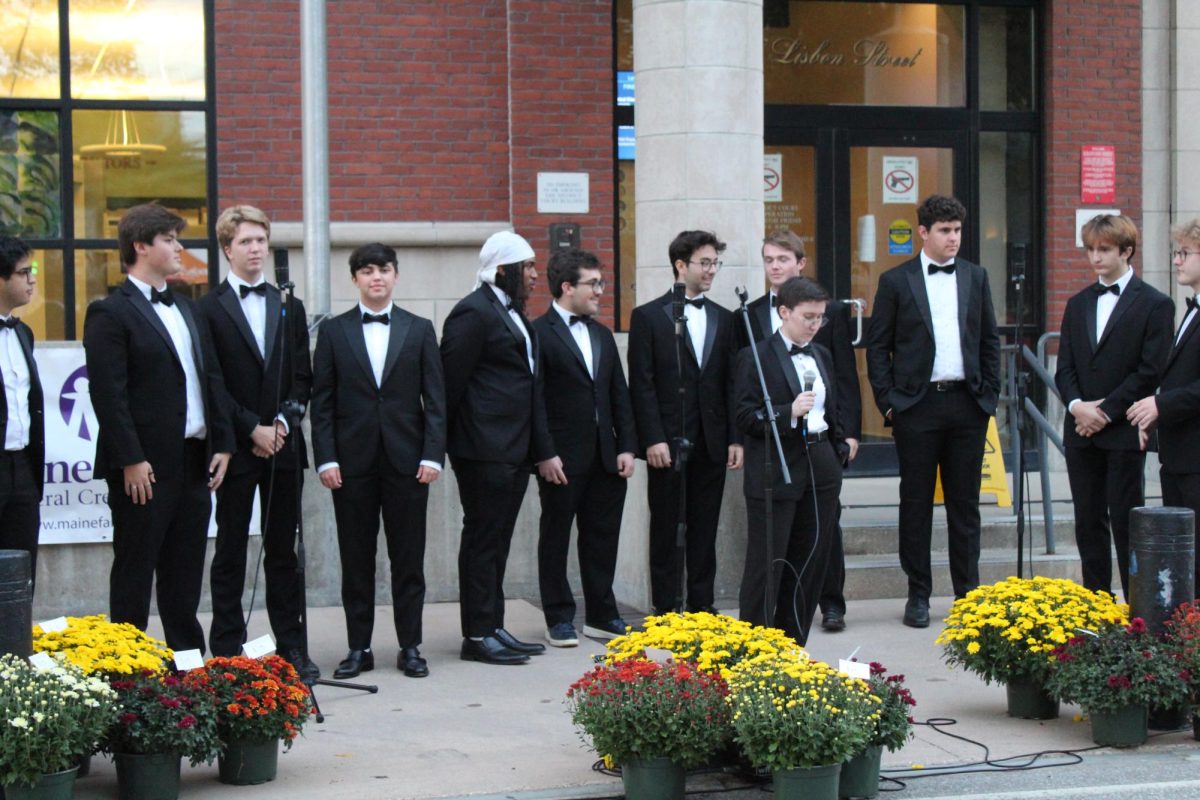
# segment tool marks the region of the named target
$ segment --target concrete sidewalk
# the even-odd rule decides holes
[[[563,702],[565,691],[603,651],[603,644],[582,638],[579,648],[551,650],[525,666],[499,667],[459,661],[458,605],[426,605],[424,654],[430,662],[430,677],[410,680],[397,670],[390,607],[379,607],[376,620],[376,669],[360,678],[379,687],[376,695],[320,685],[316,691],[326,722],[311,721],[291,751],[281,754],[279,776],[273,783],[237,789],[218,783],[216,765],[183,769],[183,797],[196,800],[249,796],[267,800],[302,797],[372,798],[459,798],[470,795],[527,800],[621,796],[620,780],[592,770],[596,759],[573,730]],[[815,629],[809,648],[814,657],[833,662],[857,649],[860,660],[879,660],[893,672],[904,673],[917,701],[916,719],[949,718],[958,721],[949,732],[987,744],[993,759],[1041,751],[1091,747],[1089,723],[1075,720],[1078,710],[1064,705],[1060,719],[1043,723],[1006,718],[1004,687],[988,686],[970,674],[946,668],[934,643],[950,601],[946,598],[933,599],[934,625],[923,631],[902,626],[903,600],[851,601],[846,632],[831,635]],[[898,754],[884,753],[884,768],[929,767],[980,760],[981,749],[921,726],[915,739]],[[311,611],[311,653],[327,678],[344,654],[344,620],[338,607]],[[517,637],[540,641],[544,631],[541,612],[528,602],[516,600],[507,603],[507,626]],[[76,782],[78,800],[109,798],[115,794],[115,772],[111,763],[97,757],[90,776]],[[689,792],[721,791],[745,786],[740,780],[720,773],[689,776]],[[1138,752],[1161,753],[1192,742],[1189,731],[1158,736]],[[268,632],[265,614],[258,613],[251,623],[251,637]]]

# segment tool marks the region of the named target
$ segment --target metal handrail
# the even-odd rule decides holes
[[[1017,353],[1038,379],[1061,401],[1061,397],[1052,375],[1046,366],[1047,346],[1051,340],[1059,338],[1060,333],[1045,333],[1038,340],[1036,353],[1025,345],[1006,345],[1003,349],[1007,357],[1008,383],[1005,401],[1009,409],[1008,422],[1014,451],[1019,453],[1022,446],[1020,426],[1020,414],[1011,413],[1019,397],[1018,386]],[[1040,480],[1042,492],[1043,518],[1047,555],[1056,553],[1050,478],[1047,462],[1048,442],[1052,443],[1060,454],[1064,454],[1064,446],[1060,434],[1026,393],[1023,409],[1034,423],[1037,432]],[[1024,477],[1016,473],[1019,459],[1014,459],[1012,472],[1014,484]],[[1023,509],[1016,509],[1016,513],[1023,514]]]

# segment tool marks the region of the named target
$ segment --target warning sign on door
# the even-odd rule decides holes
[[[764,202],[782,202],[783,198],[782,175],[782,153],[766,153],[764,157]]]
[[[919,163],[917,157],[907,156],[884,156],[882,160],[883,180],[883,204],[914,204],[918,202],[918,190]]]
[[[888,229],[889,255],[913,255],[913,229],[911,223],[904,219],[896,219],[891,222]]]

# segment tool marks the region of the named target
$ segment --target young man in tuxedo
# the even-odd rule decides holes
[[[748,348],[740,353],[736,377],[737,424],[745,435],[746,463],[744,488],[748,520],[746,561],[739,597],[740,618],[751,623],[781,628],[804,646],[822,593],[832,557],[843,462],[850,452],[842,432],[838,385],[831,351],[815,341],[816,333],[826,326],[829,296],[818,283],[795,276],[778,287],[778,312],[783,321],[774,334],[754,345],[758,354],[792,482],[785,485],[770,428],[764,416],[764,399],[752,352]],[[766,485],[773,485],[772,531],[766,532]],[[763,447],[772,448],[772,475],[764,472]],[[783,573],[791,574],[791,580],[782,581]],[[770,550],[766,545],[766,536],[771,536]]]
[[[933,195],[918,206],[918,232],[924,242],[919,256],[886,272],[880,277],[868,339],[867,367],[877,406],[893,430],[900,471],[899,556],[908,580],[908,595],[903,620],[908,627],[928,627],[932,579],[930,557],[933,497],[940,466],[949,532],[950,570],[954,594],[959,598],[978,585],[980,538],[979,497],[983,454],[989,419],[995,413],[999,392],[1000,343],[987,274],[984,268],[958,257],[966,211],[956,198]]]
[[[528,663],[529,656],[544,652],[546,645],[519,640],[505,628],[503,580],[513,531],[533,466],[555,457],[547,431],[535,424],[540,354],[539,337],[523,311],[537,276],[534,252],[526,240],[511,231],[492,234],[481,249],[476,289],[457,303],[444,324],[441,351],[446,380],[449,427],[448,450],[456,477],[464,516],[458,561],[459,569],[463,660],[499,665]]]
[[[374,618],[376,548],[381,513],[390,565],[394,624],[400,649],[396,667],[412,678],[428,676],[428,664],[420,653],[425,583],[423,570],[429,485],[440,477],[445,453],[445,386],[432,323],[393,304],[392,297],[397,280],[397,258],[394,249],[376,242],[354,249],[349,260],[350,273],[361,298],[353,309],[322,322],[313,359],[312,428],[314,456],[321,484],[332,491],[342,572],[342,594],[349,650],[334,672],[335,679],[352,678],[375,667],[371,646]]]
[[[242,604],[249,530],[255,492],[259,493],[267,611],[278,652],[290,661],[306,681],[319,679],[319,670],[309,658],[302,622],[302,590],[295,549],[299,478],[308,463],[300,420],[310,398],[312,381],[307,323],[302,302],[292,297],[284,316],[284,300],[279,289],[267,283],[263,274],[269,255],[270,220],[259,208],[237,204],[223,211],[216,223],[217,240],[229,264],[228,278],[199,301],[224,378],[237,446],[225,479],[217,494],[217,539],[210,574],[213,613],[208,646],[215,656],[237,656],[246,636]],[[285,405],[300,410],[300,415],[282,413]]]
[[[1064,309],[1055,382],[1066,409],[1063,440],[1075,514],[1075,531],[1085,588],[1112,592],[1112,547],[1115,542],[1122,590],[1128,598],[1128,523],[1130,509],[1144,504],[1144,455],[1137,428],[1125,419],[1131,404],[1153,392],[1172,345],[1174,309],[1170,299],[1138,278],[1130,265],[1138,240],[1137,228],[1128,217],[1102,214],[1089,221],[1081,231],[1089,262],[1098,280],[1071,298]]]
[[[1200,217],[1176,226],[1172,232],[1173,247],[1172,258],[1178,284],[1191,292],[1184,316],[1176,333],[1159,382],[1158,392],[1142,398],[1130,406],[1126,417],[1141,430],[1143,446],[1151,431],[1158,429],[1160,476],[1164,506],[1191,508],[1200,521],[1200,341],[1196,295],[1200,287]],[[1196,586],[1200,586],[1200,548],[1198,546],[1196,568]]]
[[[735,320],[731,312],[705,296],[720,268],[719,256],[726,246],[708,231],[683,231],[671,242],[668,253],[675,281],[683,286],[685,317],[682,349],[677,351],[673,291],[632,310],[628,344],[630,388],[640,449],[647,461],[650,516],[650,563],[652,603],[657,614],[680,610],[715,612],[716,538],[726,471],[742,468],[741,436],[733,420],[733,371],[736,354]],[[685,480],[687,496],[685,565],[678,563],[676,538],[680,491]],[[692,444],[683,474],[675,466],[680,457],[677,441],[682,435]],[[685,418],[680,416],[680,379],[682,374]],[[685,597],[680,597],[681,570],[686,570]]]
[[[1055,382],[1067,411],[1063,421],[1063,443],[1067,448],[1067,474],[1075,510],[1075,538],[1086,589],[1112,591],[1112,548],[1115,544],[1123,594],[1129,596],[1129,511],[1145,503],[1145,454],[1136,428],[1125,421],[1130,405],[1153,392],[1170,351],[1175,308],[1168,297],[1136,276],[1129,262],[1138,248],[1138,229],[1128,217],[1102,214],[1085,224],[1081,234],[1096,281],[1067,301],[1063,314]]]
[[[827,323],[818,330],[813,340],[827,349],[833,356],[833,379],[837,382],[839,410],[849,462],[855,459],[861,434],[861,401],[857,368],[850,330],[849,305],[830,298],[826,310]],[[761,253],[769,289],[768,293],[748,303],[752,340],[756,343],[768,337],[780,328],[783,319],[777,308],[779,289],[785,282],[801,275],[807,264],[803,240],[793,232],[785,229],[772,233],[764,240]],[[821,593],[822,629],[836,633],[845,629],[844,562],[839,503],[837,514],[840,522],[834,527],[825,582]],[[739,316],[737,326],[739,349],[751,344],[745,325]]]
[[[113,563],[110,579],[110,619],[129,623],[144,630],[148,622],[152,584],[156,587],[157,605],[167,644],[172,650],[205,649],[204,632],[196,616],[201,592],[212,491],[220,488],[235,445],[221,372],[202,314],[184,294],[172,292],[167,280],[182,270],[178,237],[186,222],[161,206],[150,204],[128,208],[118,224],[119,249],[129,278],[105,298],[89,305],[85,319],[84,341],[91,396],[99,427],[94,473],[105,477],[113,523]]]
[[[25,550],[30,553],[31,576],[36,583],[36,562],[44,472],[44,433],[43,394],[33,353],[34,339],[32,329],[12,314],[31,301],[36,283],[36,272],[30,247],[18,238],[0,236],[0,382],[4,386],[0,398],[0,433],[3,437],[3,447],[0,451],[0,549]]]
[[[556,456],[540,464],[538,481],[541,504],[538,552],[539,587],[547,628],[546,641],[557,647],[575,646],[577,638],[573,623],[576,607],[567,574],[567,561],[573,520],[578,526],[578,556],[585,603],[585,635],[609,640],[626,632],[612,588],[627,479],[633,475],[636,434],[625,376],[612,332],[595,319],[605,285],[596,255],[575,249],[555,251],[548,264],[548,279],[554,300],[547,312],[532,323],[541,345],[544,387],[542,407]]]

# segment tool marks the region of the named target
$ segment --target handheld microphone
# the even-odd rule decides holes
[[[683,328],[685,320],[684,314],[685,296],[685,284],[681,282],[674,283],[672,291],[673,295],[672,305],[673,307],[673,315],[675,322],[675,335],[678,337],[683,335]]]
[[[748,301],[748,292],[744,286],[735,287],[735,294],[738,298],[741,303],[744,304]]]
[[[812,392],[818,375],[811,369],[806,369],[802,376],[803,384],[803,390],[805,393]],[[807,437],[808,429],[808,413],[802,419],[802,435]]]
[[[290,281],[289,268],[289,251],[285,248],[276,248],[273,252],[276,283],[281,289],[289,289],[294,288],[294,284]]]

